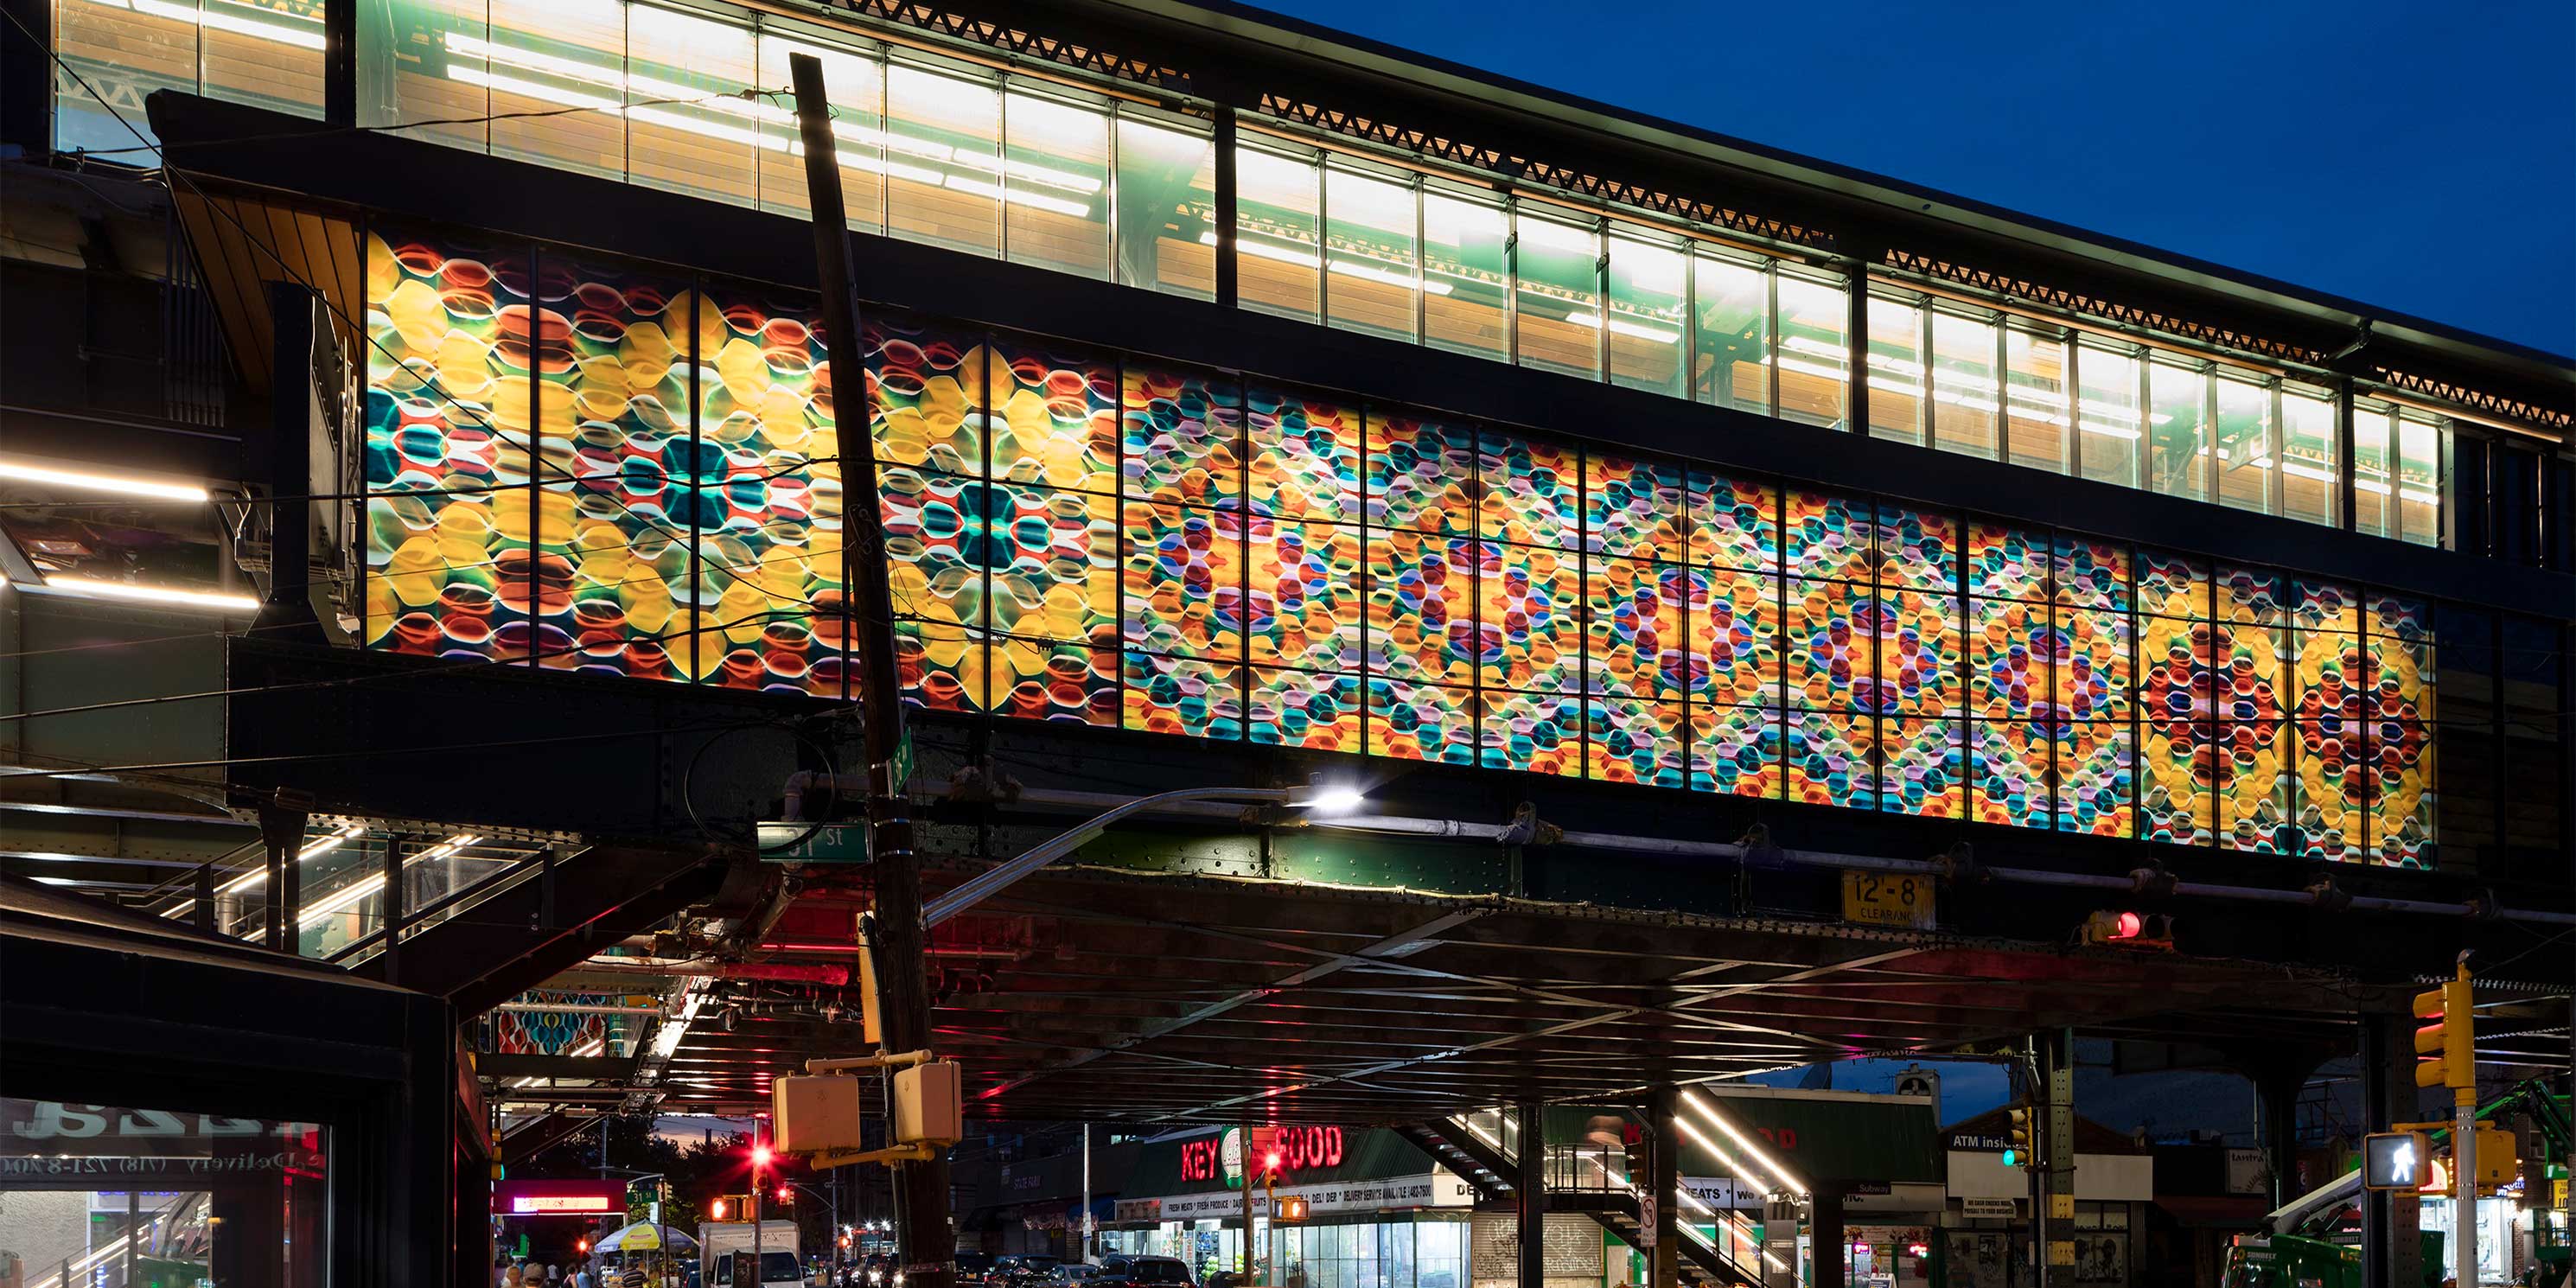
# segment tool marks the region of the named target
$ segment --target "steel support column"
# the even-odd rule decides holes
[[[1819,1183],[1811,1196],[1810,1243],[1813,1259],[1809,1288],[1846,1288],[1848,1281],[1848,1252],[1841,1191],[1837,1186]]]
[[[1545,1232],[1548,1199],[1545,1160],[1544,1107],[1536,1101],[1525,1101],[1518,1106],[1518,1175],[1515,1182],[1518,1205],[1517,1235],[1517,1264],[1519,1288],[1543,1288]]]
[[[2034,1250],[2040,1269],[2038,1282],[2043,1285],[2072,1284],[2072,1213],[2075,1189],[2074,1033],[2070,1028],[2042,1033],[2038,1042],[2045,1100],[2044,1137],[2040,1152],[2045,1169],[2040,1190],[2043,1211],[2035,1213],[2035,1228],[2042,1233]]]
[[[2307,1079],[2304,1069],[2285,1061],[2261,1068],[2254,1076],[2261,1117],[2258,1139],[2271,1177],[2271,1202],[2276,1209],[2305,1192],[2297,1175],[2296,1142],[2296,1104]]]
[[[1214,153],[1214,290],[1216,304],[1233,308],[1239,301],[1239,281],[1236,236],[1238,209],[1237,124],[1235,110],[1230,106],[1217,106],[1213,141]]]
[[[1678,1173],[1681,1140],[1677,1121],[1679,1090],[1668,1084],[1655,1087],[1651,1095],[1649,1113],[1652,1136],[1650,1191],[1655,1205],[1647,1230],[1652,1242],[1649,1271],[1651,1288],[1678,1288],[1680,1257],[1678,1209]]]
[[[2412,1026],[2382,1014],[2366,1013],[2360,1017],[2357,1060],[2361,1080],[2365,1131],[2387,1130],[2393,1122],[2419,1119],[2413,1077]],[[2362,1224],[2361,1249],[2362,1288],[2396,1288],[2421,1282],[2420,1199],[2415,1195],[2365,1190],[2361,1207]]]

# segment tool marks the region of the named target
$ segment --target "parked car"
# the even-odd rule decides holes
[[[982,1277],[987,1288],[1036,1288],[1058,1264],[1058,1258],[1044,1254],[1005,1254],[996,1258],[992,1266]]]
[[[977,1252],[960,1252],[955,1255],[956,1272],[960,1281],[981,1282],[994,1266],[996,1259],[993,1254]]]
[[[1102,1270],[1099,1266],[1081,1262],[1064,1262],[1055,1266],[1044,1281],[1046,1288],[1086,1288]]]
[[[1187,1263],[1177,1258],[1165,1256],[1119,1254],[1103,1258],[1099,1272],[1087,1282],[1086,1288],[1138,1288],[1143,1285],[1159,1288],[1198,1288],[1198,1278]]]

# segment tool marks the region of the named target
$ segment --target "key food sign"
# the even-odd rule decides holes
[[[1338,1166],[1344,1159],[1344,1132],[1337,1126],[1253,1127],[1251,1134],[1251,1157],[1257,1169],[1274,1152],[1278,1157],[1279,1179],[1285,1181],[1311,1169]],[[1240,1188],[1244,1181],[1246,1158],[1242,1129],[1229,1129],[1221,1135],[1180,1143],[1180,1170],[1183,1181],[1212,1182],[1221,1178],[1229,1188]]]

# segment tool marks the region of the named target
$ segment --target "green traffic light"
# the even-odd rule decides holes
[[[2002,1164],[2008,1168],[2019,1166],[2019,1151],[2007,1147],[2002,1153]]]

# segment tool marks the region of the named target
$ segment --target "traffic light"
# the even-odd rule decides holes
[[[725,1220],[731,1207],[727,1199],[720,1197],[711,1201],[709,1207],[709,1215],[711,1220],[720,1222]]]
[[[2414,1048],[2419,1057],[2415,1079],[2419,1087],[2447,1087],[2469,1093],[2475,1089],[2473,1005],[2473,991],[2466,965],[2461,965],[2455,978],[2436,990],[2416,995],[2413,1002],[2414,1015],[2432,1022],[2415,1030]]]
[[[768,1165],[772,1158],[772,1152],[766,1145],[755,1145],[751,1148],[750,1155],[751,1166],[756,1170]]]
[[[1308,1219],[1310,1209],[1309,1200],[1301,1195],[1274,1199],[1273,1221],[1284,1223],[1302,1222]]]
[[[2082,942],[2088,945],[2136,948],[2172,952],[2172,918],[2167,914],[2144,914],[2128,910],[2106,910],[2091,913],[2079,931]]]
[[[2034,1106],[2018,1105],[2007,1109],[2006,1145],[2001,1159],[2006,1167],[2028,1168],[2037,1166],[2036,1135],[2037,1115]]]
[[[577,1238],[576,1245],[576,1251],[578,1256],[587,1256],[590,1249],[590,1243],[587,1237]]]
[[[776,1192],[776,1201],[783,1206],[793,1204],[793,1191],[791,1186],[781,1185]]]

